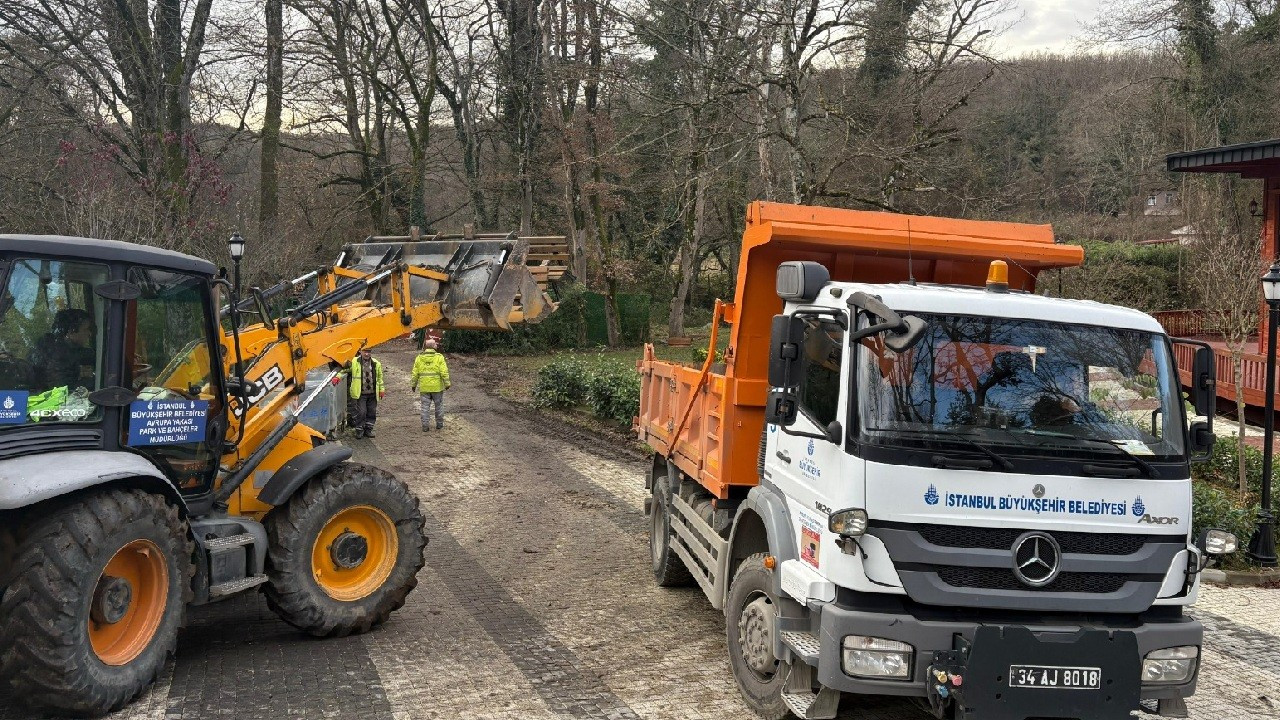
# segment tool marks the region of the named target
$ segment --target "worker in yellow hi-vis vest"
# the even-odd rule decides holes
[[[378,403],[385,395],[384,377],[382,363],[371,356],[371,349],[365,346],[350,363],[349,376],[348,421],[356,437],[374,437],[374,425],[376,421]]]
[[[435,411],[435,429],[440,430],[444,428],[443,394],[451,385],[448,368],[444,356],[437,351],[437,342],[432,339],[427,339],[424,344],[424,350],[416,357],[412,372],[411,389],[420,394],[422,431],[430,431],[430,407],[434,403]]]

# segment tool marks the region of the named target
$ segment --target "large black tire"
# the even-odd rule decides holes
[[[661,587],[680,587],[687,586],[693,582],[693,578],[683,561],[674,552],[671,547],[671,539],[673,531],[671,527],[670,490],[669,480],[665,476],[654,478],[652,485],[653,489],[650,524],[650,542],[652,569],[657,584]]]
[[[7,592],[0,604],[0,636],[5,638],[0,655],[0,675],[11,684],[13,698],[33,709],[74,716],[97,716],[122,708],[152,685],[173,654],[190,596],[193,545],[185,522],[163,497],[138,490],[112,490],[90,494],[28,521],[21,530]],[[158,551],[157,564],[164,569],[153,589],[164,604],[149,604],[158,620],[153,632],[137,632],[145,646],[118,653],[118,664],[107,664],[92,644],[90,626],[104,627],[89,614],[107,564],[131,547],[146,547],[145,558]],[[147,596],[141,588],[130,588],[129,609],[142,607]]]
[[[424,521],[417,497],[393,475],[377,468],[354,463],[341,463],[309,481],[282,507],[275,510],[266,521],[269,543],[266,595],[269,606],[286,622],[317,637],[337,637],[366,632],[386,621],[392,612],[402,607],[409,593],[417,586],[417,573],[423,566],[427,540],[423,532]],[[375,553],[376,544],[371,537],[364,540],[367,553],[353,568],[338,570],[336,558],[330,575],[368,570],[366,563],[389,563],[385,578],[374,575],[375,586],[362,596],[343,596],[322,586],[318,577],[326,577],[323,564],[317,571],[312,557],[324,534],[336,519],[359,508],[371,508],[370,514],[384,516],[394,526],[386,528],[395,539],[394,548],[382,554]]]
[[[727,638],[730,664],[741,695],[750,709],[765,720],[781,720],[790,712],[781,696],[785,686],[787,667],[772,656],[772,632],[776,632],[776,615],[778,601],[773,592],[773,573],[764,566],[765,553],[751,555],[741,563],[733,579],[725,609]]]

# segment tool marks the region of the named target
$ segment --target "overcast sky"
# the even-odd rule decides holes
[[[996,48],[1000,55],[1008,57],[1041,51],[1046,52],[1068,53],[1076,49],[1076,42],[1083,31],[1082,24],[1093,20],[1103,0],[1015,0],[1014,7],[1005,17],[1008,22],[1016,23],[996,41]]]

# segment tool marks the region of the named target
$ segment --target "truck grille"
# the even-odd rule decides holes
[[[954,566],[937,566],[930,569],[944,582],[954,587],[993,590],[1006,590],[1063,593],[1113,593],[1119,591],[1127,581],[1147,581],[1154,578],[1144,575],[1135,576],[1115,573],[1062,573],[1051,583],[1043,587],[1033,588],[1021,583],[1011,570],[999,568],[978,568]],[[1158,575],[1154,580],[1159,581]]]
[[[1128,555],[1138,552],[1146,544],[1152,542],[1170,542],[1185,544],[1185,538],[1181,536],[1163,536],[1070,532],[1051,532],[1064,553],[1103,555]],[[912,527],[929,543],[940,546],[962,548],[1007,549],[1028,529],[975,527],[923,524]]]

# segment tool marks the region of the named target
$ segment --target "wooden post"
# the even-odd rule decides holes
[[[1264,178],[1263,196],[1261,204],[1263,214],[1262,237],[1262,255],[1263,267],[1269,267],[1271,263],[1280,260],[1280,174]],[[1266,303],[1260,301],[1258,344],[1258,353],[1266,353],[1268,337]]]

